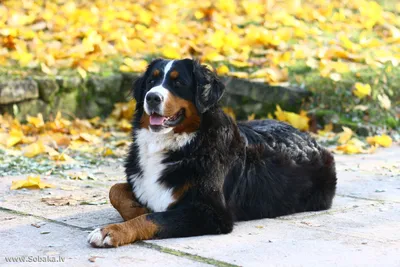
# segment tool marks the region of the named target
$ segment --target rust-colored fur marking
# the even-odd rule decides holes
[[[145,240],[152,239],[160,227],[153,222],[147,219],[147,215],[142,215],[140,216],[122,223],[109,225],[101,229],[102,236],[104,237],[108,236],[110,239],[112,247],[116,247],[134,242],[140,240]]]
[[[160,73],[161,72],[157,69],[155,70],[154,70],[152,74],[154,77],[158,77]]]
[[[147,209],[139,204],[132,191],[131,186],[127,183],[119,183],[112,186],[110,190],[109,195],[110,201],[113,206],[120,214],[125,221],[129,220],[149,212]]]
[[[170,93],[169,94],[165,106],[164,110],[165,116],[172,116],[178,112],[182,109],[186,110],[185,111],[185,117],[182,123],[178,125],[174,128],[174,133],[180,133],[184,132],[189,133],[196,131],[199,127],[200,123],[200,118],[198,114],[197,110],[195,106],[191,101],[185,100]]]
[[[179,76],[179,72],[175,70],[170,73],[170,77],[173,79],[175,79]]]
[[[191,188],[191,184],[187,183],[186,182],[183,186],[179,187],[175,187],[173,191],[173,196],[176,201],[177,201]]]
[[[169,208],[175,205],[186,193],[192,186],[191,184],[187,183],[183,184],[185,185],[179,187],[175,187],[173,191],[173,196],[175,200],[174,202],[169,205]]]
[[[149,115],[146,113],[144,111],[140,120],[140,128],[143,128],[148,129],[150,124]]]

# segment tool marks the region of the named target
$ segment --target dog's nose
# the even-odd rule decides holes
[[[163,96],[161,94],[154,92],[150,93],[149,92],[146,96],[146,101],[149,107],[153,107],[154,108],[158,106],[162,101],[163,100]]]

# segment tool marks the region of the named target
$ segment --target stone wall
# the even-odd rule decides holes
[[[107,116],[111,111],[115,102],[124,102],[130,99],[130,89],[137,75],[130,73],[118,73],[108,76],[91,76],[84,80],[79,76],[66,76],[60,77],[36,76],[20,79],[13,78],[0,80],[0,113],[8,112],[20,119],[25,119],[27,114],[34,115],[40,112],[46,117],[53,115],[59,110],[74,117],[82,117]],[[232,107],[239,118],[244,118],[249,114],[255,113],[260,116],[266,116],[268,112],[273,111],[277,103],[287,110],[297,110],[303,99],[310,95],[306,90],[294,87],[272,86],[266,84],[228,77],[221,78],[226,86],[226,92],[222,100],[222,105]]]

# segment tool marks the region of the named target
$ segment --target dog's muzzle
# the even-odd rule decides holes
[[[159,110],[160,108],[160,106],[163,101],[163,97],[160,93],[154,92],[149,92],[146,96],[146,103],[149,109],[154,110]]]

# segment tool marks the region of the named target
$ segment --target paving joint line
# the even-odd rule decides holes
[[[396,240],[392,240],[376,239],[357,235],[351,234],[346,234],[338,232],[333,231],[328,229],[322,229],[314,226],[304,225],[306,224],[301,224],[301,221],[320,216],[320,215],[333,214],[337,212],[342,212],[347,210],[351,210],[359,208],[360,207],[351,207],[333,211],[329,210],[315,214],[311,214],[311,215],[299,218],[296,219],[298,220],[293,220],[296,218],[289,219],[285,219],[282,217],[274,218],[282,222],[287,222],[293,225],[303,228],[308,229],[312,229],[318,231],[337,234],[342,235],[346,235],[350,236],[354,238],[360,238],[364,239],[381,243],[390,243],[397,242]],[[370,204],[366,206],[373,206],[376,204]]]
[[[372,201],[380,203],[400,203],[400,201],[396,200],[387,200],[377,199],[362,197],[355,196],[351,195],[341,194],[335,194],[338,196],[352,198],[356,199]]]
[[[0,211],[2,211],[17,215],[23,216],[36,218],[42,220],[64,226],[80,230],[86,231],[93,230],[93,228],[88,228],[73,225],[59,221],[47,218],[42,216],[36,215],[29,213],[11,209],[2,207],[0,205]]]
[[[176,256],[180,258],[186,258],[193,261],[207,264],[219,267],[239,267],[239,265],[236,265],[222,261],[216,260],[211,258],[203,257],[198,255],[185,252],[178,250],[165,247],[156,244],[140,241],[135,243],[135,245],[160,252],[161,253],[168,254]],[[31,217],[63,226],[80,230],[85,231],[89,231],[95,229],[92,227],[83,227],[77,226],[51,219],[41,216],[29,213],[6,208],[0,206],[0,211],[2,211],[20,216]]]
[[[334,214],[338,212],[339,213],[346,211],[353,210],[358,208],[361,206],[356,205],[351,207],[346,208],[342,208],[334,210],[331,209],[318,211],[314,212],[311,214],[305,215],[301,217],[297,218],[285,218],[286,216],[279,217],[275,218],[276,220],[287,221],[299,220],[304,219],[308,219],[313,217],[317,217],[323,215],[330,215]],[[373,206],[377,203],[372,203],[367,205],[365,206]],[[382,202],[376,201],[380,204],[382,204]],[[297,214],[303,214],[301,213],[294,213]],[[293,214],[292,214],[288,216],[295,215]]]
[[[368,237],[360,236],[359,235],[342,233],[327,229],[322,229],[318,227],[314,226],[304,225],[291,221],[287,220],[285,220],[289,223],[293,225],[297,226],[301,228],[307,229],[311,229],[317,231],[340,235],[345,236],[349,236],[353,238],[355,238],[372,241],[380,243],[388,244],[386,243],[394,244],[398,242],[397,240],[392,240],[376,239]]]
[[[212,265],[220,267],[239,267],[239,265],[237,265],[217,260],[211,258],[203,257],[198,255],[180,251],[181,250],[177,250],[161,246],[156,244],[143,241],[142,241],[137,245],[141,245],[143,247],[155,250],[180,257],[182,257],[195,261]]]
[[[351,234],[342,233],[327,229],[322,229],[318,227],[320,226],[312,226],[298,223],[292,220],[279,220],[282,222],[286,222],[299,227],[301,228],[323,232],[340,235],[349,236],[355,238],[363,239],[372,241],[380,243],[395,243],[398,241],[396,240],[389,240],[377,239]]]

